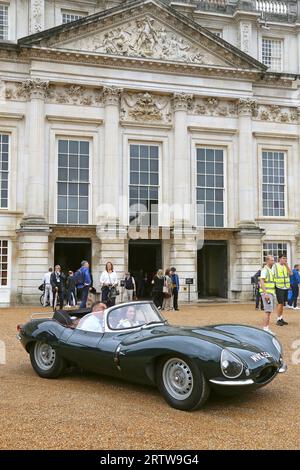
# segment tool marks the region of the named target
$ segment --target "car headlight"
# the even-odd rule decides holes
[[[243,364],[241,360],[236,356],[232,353],[226,349],[223,349],[221,356],[221,369],[224,376],[231,379],[236,378],[240,376],[243,370]]]
[[[272,339],[273,344],[277,350],[281,355],[282,352],[282,347],[279,341],[275,338]]]

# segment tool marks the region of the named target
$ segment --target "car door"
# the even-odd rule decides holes
[[[60,353],[63,357],[71,362],[76,364],[85,369],[95,372],[102,372],[103,368],[103,356],[101,346],[104,333],[86,331],[77,329],[72,330],[67,328],[60,339]]]

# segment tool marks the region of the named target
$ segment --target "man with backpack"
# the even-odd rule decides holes
[[[130,275],[132,274],[128,272],[126,273],[125,274],[125,278],[124,285],[126,292],[128,301],[132,301],[133,299],[133,295],[136,290],[136,286],[135,279]]]
[[[75,283],[77,287],[77,289],[79,289],[81,293],[81,299],[80,308],[86,308],[87,298],[88,300],[88,295],[91,284],[91,277],[89,269],[89,263],[85,260],[84,259],[81,263],[81,267],[75,272]]]

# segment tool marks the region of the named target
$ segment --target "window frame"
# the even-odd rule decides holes
[[[258,145],[258,156],[259,164],[258,162],[259,184],[259,218],[267,220],[275,220],[277,219],[284,220],[289,218],[289,210],[288,187],[288,162],[290,158],[290,148],[278,145]],[[285,215],[283,216],[271,215],[264,215],[263,212],[263,163],[262,156],[263,152],[273,152],[284,153],[285,156],[284,161],[284,205]]]
[[[2,277],[0,277],[0,290],[6,290],[11,288],[11,242],[8,238],[2,237],[0,237],[0,241],[3,242],[3,241],[7,241],[7,285],[2,285],[1,281],[2,279]],[[0,269],[1,267],[1,261],[0,263]],[[1,253],[2,255],[2,251],[1,249]],[[1,268],[0,270],[1,272]]]
[[[286,244],[286,248],[287,258],[289,265],[291,264],[291,245],[290,241],[276,240],[263,240],[262,245],[262,251],[261,249],[262,257],[262,264],[264,264],[265,263],[264,258],[264,245],[272,243],[273,244]],[[275,262],[277,262],[279,260],[275,258]],[[278,254],[282,252],[277,251]],[[272,253],[268,253],[265,255],[270,254]]]
[[[194,169],[194,193],[195,211],[196,215],[195,216],[196,226],[198,227],[197,199],[197,188],[198,190],[197,179],[198,174],[197,171],[197,149],[204,149],[223,150],[223,206],[223,227],[213,226],[206,226],[204,223],[204,229],[210,230],[211,229],[223,229],[228,227],[228,196],[227,185],[228,171],[227,167],[228,163],[228,151],[227,146],[221,144],[207,143],[208,144],[202,143],[204,144],[196,144],[195,146],[193,167]]]
[[[130,180],[130,149],[131,145],[140,145],[138,146],[144,145],[148,147],[152,146],[156,146],[158,149],[158,186],[152,186],[158,188],[158,224],[153,226],[149,225],[141,225],[142,228],[152,227],[155,229],[162,225],[162,219],[161,221],[162,216],[160,208],[162,199],[162,170],[161,172],[162,166],[162,146],[160,142],[149,140],[142,140],[128,139],[127,146],[128,171],[127,176],[127,202],[128,200],[127,207],[128,212],[127,215],[127,223],[129,227],[135,227],[137,226],[130,223],[130,189],[131,185]],[[144,186],[151,187],[151,185],[136,185],[132,184],[132,186]]]
[[[92,175],[93,161],[92,163],[93,155],[93,139],[89,137],[84,137],[81,135],[72,135],[71,133],[66,135],[60,134],[55,134],[55,192],[54,209],[55,213],[54,220],[56,225],[63,226],[74,226],[83,227],[91,224],[92,214],[92,186],[93,180]],[[88,194],[88,219],[87,223],[78,223],[58,222],[58,185],[59,181],[58,179],[59,143],[60,140],[72,140],[80,142],[89,142],[89,171]],[[66,183],[69,184],[69,182]]]
[[[78,10],[69,9],[61,8],[61,24],[67,24],[71,22],[76,21],[85,17],[89,15],[89,13],[85,11],[85,12]],[[69,15],[78,16],[80,17],[75,20],[65,22],[63,22],[63,16],[64,14]]]
[[[10,39],[10,3],[8,2],[3,1],[5,2],[0,1],[0,7],[2,6],[7,8],[7,37],[0,38],[0,40],[6,41]]]
[[[283,71],[284,61],[284,38],[268,36],[262,36],[260,42],[260,59],[262,63],[268,67],[268,70],[275,72],[281,72]],[[280,61],[280,68],[273,68],[264,63],[263,58],[263,42],[264,40],[271,41],[276,41],[280,42],[281,47],[280,50],[281,54]],[[271,58],[272,60],[272,56],[271,54]]]
[[[0,134],[3,135],[7,135],[8,137],[8,161],[7,180],[8,184],[7,193],[7,205],[6,207],[2,207],[1,204],[1,193],[0,196],[0,210],[7,211],[9,210],[10,206],[10,183],[11,163],[11,135],[9,132],[3,131],[0,128]],[[0,187],[0,192],[2,189],[0,185]],[[0,172],[2,171],[0,168]]]

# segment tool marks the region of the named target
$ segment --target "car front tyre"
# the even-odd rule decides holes
[[[30,352],[30,358],[32,366],[35,371],[40,377],[45,378],[56,378],[60,376],[64,371],[66,366],[64,359],[60,357],[55,349],[50,345],[44,342],[38,341],[31,345]]]
[[[210,388],[206,379],[193,360],[184,357],[176,356],[172,357],[163,358],[159,361],[157,369],[157,384],[160,391],[169,405],[179,410],[192,411],[202,407],[207,400],[210,392]]]

